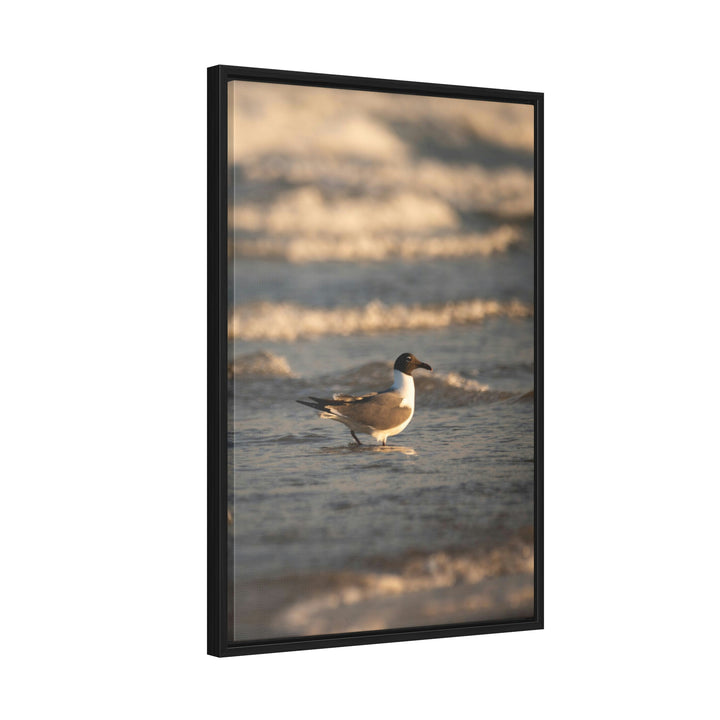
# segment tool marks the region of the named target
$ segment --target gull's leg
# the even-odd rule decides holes
[[[383,439],[383,446],[386,446],[387,444],[386,439],[387,438]]]
[[[362,445],[362,444],[357,437],[354,431],[352,429],[350,432],[358,445]]]

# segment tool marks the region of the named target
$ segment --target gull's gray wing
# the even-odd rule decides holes
[[[334,405],[346,403],[350,403],[370,397],[378,395],[378,392],[369,392],[361,395],[355,395],[340,393],[335,393],[332,401],[327,401],[327,404]]]
[[[303,400],[297,400],[296,402],[320,411],[326,411],[332,407],[341,407],[379,394],[376,392],[372,392],[361,395],[353,395],[337,393],[330,399],[326,399],[310,396],[311,403]]]
[[[375,395],[363,397],[356,400],[341,402],[335,402],[326,406],[327,410],[331,413],[344,417],[353,422],[380,430],[388,430],[396,427],[408,420],[412,413],[411,407],[400,407],[401,394],[387,391]]]

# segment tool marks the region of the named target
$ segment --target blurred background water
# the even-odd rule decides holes
[[[533,318],[533,108],[521,105],[233,81],[229,93],[230,226],[229,249],[229,505],[232,637],[244,640],[529,617],[533,612],[534,375]],[[434,372],[416,371],[416,412],[411,424],[386,447],[356,446],[345,426],[324,420],[294,401],[308,395],[379,390],[391,385],[393,359],[408,351],[433,366]]]

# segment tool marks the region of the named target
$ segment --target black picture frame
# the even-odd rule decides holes
[[[366,78],[219,65],[208,69],[207,190],[208,223],[207,276],[207,416],[207,653],[219,657],[503,632],[543,629],[543,246],[543,93]],[[313,86],[350,90],[484,100],[531,105],[534,109],[534,404],[535,460],[534,509],[534,612],[533,617],[516,621],[467,623],[375,631],[239,642],[230,640],[228,629],[228,457],[228,373],[227,366],[228,344],[228,83],[233,80]]]

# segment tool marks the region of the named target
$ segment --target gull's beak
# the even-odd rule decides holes
[[[432,367],[429,364],[421,362],[417,367],[427,369],[428,371],[432,371]]]

